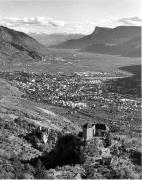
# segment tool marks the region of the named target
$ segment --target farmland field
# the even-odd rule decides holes
[[[26,63],[14,63],[4,64],[0,62],[0,69],[1,71],[5,70],[9,71],[18,70],[23,70],[31,72],[32,71],[39,72],[54,72],[52,73],[63,72],[69,74],[74,72],[87,71],[108,72],[117,71],[119,67],[134,65],[140,65],[141,61],[140,58],[132,58],[116,56],[112,55],[98,54],[91,53],[81,52],[74,50],[67,50],[49,49],[49,58],[46,59],[48,60],[42,61],[38,61]],[[57,57],[57,58],[53,60],[52,57]],[[51,60],[48,59],[51,57]]]

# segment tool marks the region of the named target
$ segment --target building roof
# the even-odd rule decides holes
[[[107,130],[106,125],[104,124],[95,124],[96,129]]]
[[[98,129],[103,130],[107,130],[107,126],[104,124],[98,123],[96,124],[86,123],[81,127],[86,128],[92,128],[95,124],[95,128]]]
[[[94,126],[96,124],[86,123],[81,127],[86,128],[90,128]]]

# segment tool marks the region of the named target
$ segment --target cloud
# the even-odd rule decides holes
[[[135,16],[131,17],[115,17],[105,18],[98,21],[94,20],[94,22],[73,22],[68,23],[61,20],[56,20],[52,18],[46,17],[6,17],[0,18],[0,25],[2,25],[16,30],[25,32],[26,33],[32,32],[33,33],[45,33],[49,34],[54,33],[68,33],[73,34],[77,33],[88,34],[92,33],[94,30],[96,25],[99,26],[110,27],[114,27],[122,25],[142,25],[142,17],[140,16]]]
[[[140,25],[141,27],[142,23],[142,17],[136,16],[132,17],[128,17],[115,19],[114,20],[119,23],[123,25],[133,25],[131,26],[136,25]]]
[[[52,27],[64,26],[64,22],[62,21],[54,20],[50,18],[44,17],[29,17],[17,18],[13,17],[9,18],[10,17],[6,17],[4,18],[0,18],[0,24],[2,25],[11,26],[15,27],[13,26],[24,26],[22,25],[29,26],[31,25],[36,26],[54,26]]]
[[[0,25],[6,26],[7,27],[12,28],[16,30],[23,31],[27,33],[31,32],[40,33],[49,33],[47,34],[54,33],[79,33],[88,34],[92,32],[95,27],[95,25],[94,24],[90,22],[84,23],[77,23],[79,22],[73,23],[65,23],[64,21],[52,19],[53,18],[43,17],[24,17],[20,18],[14,17],[3,17],[5,18],[0,18]]]

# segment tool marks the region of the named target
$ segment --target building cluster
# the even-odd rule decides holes
[[[7,79],[12,83],[25,92],[25,96],[35,101],[41,101],[39,102],[49,103],[62,106],[67,107],[74,109],[100,108],[101,109],[111,113],[118,111],[137,111],[141,104],[139,99],[126,98],[126,97],[119,94],[110,92],[106,92],[103,83],[102,77],[108,76],[110,79],[110,73],[88,72],[84,72],[78,73],[76,72],[70,75],[66,75],[62,73],[55,74],[51,73],[47,74],[47,73],[38,74],[34,73],[18,72],[1,72],[0,76]]]
[[[92,104],[93,109],[94,108],[98,107],[102,109],[111,113],[122,112],[120,113],[125,112],[129,112],[138,111],[141,105],[140,99],[129,99],[123,98],[125,97],[121,95],[116,93],[107,93],[107,94],[100,96],[96,96],[92,98],[95,100],[95,104]]]

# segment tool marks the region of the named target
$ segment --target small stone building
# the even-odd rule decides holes
[[[87,123],[83,125],[83,136],[84,140],[91,140],[95,135],[95,124],[91,124]]]
[[[98,123],[99,124],[93,124],[87,123],[82,126],[83,132],[83,137],[85,141],[90,140],[93,138],[98,137],[104,137],[106,133],[107,134],[109,131],[109,127],[107,125]]]

